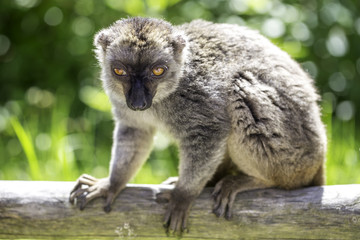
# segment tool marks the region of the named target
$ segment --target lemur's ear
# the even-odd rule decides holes
[[[179,54],[180,54],[186,45],[186,41],[184,37],[180,35],[176,35],[173,40],[172,42],[173,50],[174,48],[174,53]]]
[[[99,48],[100,47],[105,51],[106,49],[111,43],[114,39],[114,38],[111,33],[110,33],[108,29],[103,29],[105,30],[102,30],[95,35],[94,42],[95,47]]]

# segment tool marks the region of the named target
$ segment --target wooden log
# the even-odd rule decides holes
[[[102,212],[103,199],[96,199],[81,211],[68,202],[69,193],[74,184],[73,182],[0,181],[0,238],[5,239],[27,238],[48,239],[155,239],[167,238],[162,223],[163,217],[167,203],[156,202],[156,193],[170,191],[173,186],[163,185],[129,185],[117,198],[110,213]],[[190,231],[183,235],[183,239],[234,239],[245,238],[326,239],[330,238],[341,239],[355,239],[360,237],[360,185],[338,185],[334,186],[313,187],[290,191],[275,189],[258,190],[239,194],[234,205],[233,217],[231,221],[216,217],[212,212],[213,201],[211,197],[211,189],[205,189],[193,205],[189,219]]]

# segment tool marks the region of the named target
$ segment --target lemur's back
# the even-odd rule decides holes
[[[298,98],[307,103],[317,101],[318,97],[313,86],[313,81],[289,55],[280,49],[256,31],[244,27],[231,24],[216,24],[200,20],[196,20],[178,27],[184,31],[188,38],[191,55],[187,59],[193,62],[189,65],[198,75],[207,75],[213,79],[217,75],[222,79],[224,75],[230,80],[239,73],[250,72],[266,85],[272,86],[277,89],[282,90],[290,95]]]

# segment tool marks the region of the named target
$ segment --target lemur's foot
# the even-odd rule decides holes
[[[271,186],[265,184],[261,181],[255,178],[248,176],[240,174],[241,175],[232,176],[230,175],[225,177],[217,183],[212,194],[215,200],[215,205],[213,209],[213,213],[218,217],[224,216],[227,220],[231,219],[232,215],[232,210],[233,204],[238,193],[251,190],[260,189],[266,188]]]
[[[232,205],[238,192],[237,189],[239,188],[240,182],[236,181],[236,179],[232,176],[228,176],[226,177],[225,177],[217,183],[212,194],[215,200],[215,205],[213,209],[213,213],[218,217],[221,217],[225,215],[226,220],[231,218]]]
[[[111,204],[114,199],[116,194],[110,190],[110,182],[108,178],[98,179],[86,174],[83,174],[77,179],[76,184],[72,191],[71,190],[69,201],[74,204],[75,202],[77,206],[79,206],[80,210],[83,210],[87,204],[92,200],[99,197],[106,197],[106,202],[104,208],[105,213],[111,211]],[[87,188],[83,188],[83,186],[88,186]]]

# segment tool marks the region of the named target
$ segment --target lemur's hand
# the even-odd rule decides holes
[[[109,178],[98,179],[86,174],[83,174],[78,178],[75,186],[71,192],[70,195],[69,201],[74,204],[75,203],[82,210],[84,209],[87,203],[96,198],[101,197],[105,197],[106,201],[104,207],[104,212],[109,212],[111,209],[111,205],[113,201],[117,194],[110,190],[110,183]],[[83,186],[88,186],[87,188],[83,188]]]

